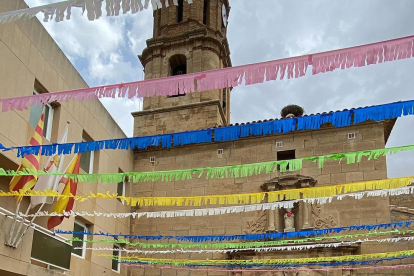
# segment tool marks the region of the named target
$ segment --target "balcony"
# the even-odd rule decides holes
[[[69,274],[72,245],[64,238],[54,234],[50,231],[36,224],[32,224],[31,228],[27,232],[22,241],[17,248],[13,248],[0,244],[0,275],[27,275],[29,276],[34,275],[55,276]],[[13,213],[1,207],[0,208],[0,236],[4,241],[9,235],[12,223]],[[23,219],[19,216],[16,228],[20,225]],[[24,220],[25,226],[29,224],[29,220]]]

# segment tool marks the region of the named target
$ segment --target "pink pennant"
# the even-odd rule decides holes
[[[29,106],[54,102],[65,102],[71,100],[80,101],[107,97],[114,98],[120,97],[125,98],[163,96],[177,95],[179,91],[186,93],[199,92],[230,87],[236,87],[244,83],[248,85],[270,81],[303,77],[306,73],[308,66],[312,64],[312,75],[338,70],[342,70],[353,67],[361,67],[374,64],[414,57],[414,36],[411,36],[392,40],[320,53],[258,63],[194,73],[183,75],[103,86],[27,96],[4,99],[0,99],[2,111],[27,109]]]

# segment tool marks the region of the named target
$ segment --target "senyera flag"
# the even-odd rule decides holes
[[[23,191],[25,192],[31,190],[36,184],[38,176],[34,175],[24,175],[20,176],[14,176],[11,181],[9,185],[9,191]],[[39,154],[35,155],[31,154],[29,155],[25,155],[23,159],[21,164],[17,170],[18,171],[22,171],[26,169],[37,171],[39,170],[40,156]],[[44,116],[43,111],[40,118],[37,127],[36,125],[35,131],[29,143],[32,146],[38,146],[42,144],[43,131],[44,123]],[[16,196],[17,203],[21,202],[22,196]]]
[[[38,181],[36,185],[33,189],[35,191],[39,191],[52,190],[56,192],[59,181],[59,175],[43,175],[38,178]],[[63,151],[60,155],[56,154],[50,157],[46,163],[44,170],[48,172],[52,172],[61,171],[64,159]],[[35,196],[37,197],[31,197],[31,208],[33,208],[40,204],[52,204],[54,197],[41,197]],[[68,124],[67,124],[58,143],[61,144],[67,142],[68,130]]]
[[[62,214],[65,212],[70,212],[73,208],[74,202],[75,200],[72,196],[71,198],[67,197],[60,197],[53,207],[52,213]],[[65,184],[65,186],[62,192],[62,195],[69,195],[71,194],[75,196],[77,189],[78,182],[66,177],[62,177],[59,183]],[[76,154],[69,165],[64,174],[79,174],[79,168],[80,164],[81,154]],[[64,218],[63,216],[51,216],[48,220],[48,229],[51,229],[61,224]]]

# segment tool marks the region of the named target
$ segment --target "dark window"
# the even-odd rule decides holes
[[[122,181],[117,184],[117,195],[120,196],[125,196],[125,194],[126,182]],[[118,171],[119,173],[123,173],[123,172],[120,168]],[[123,200],[119,199],[117,200],[123,203]]]
[[[222,101],[223,99],[222,105],[224,113],[226,113],[227,97],[227,92],[225,87],[223,90]]]
[[[186,64],[182,64],[180,65],[175,66],[177,67],[172,68],[172,74],[173,76],[177,75],[181,75],[186,74],[187,67],[186,69]]]
[[[277,154],[277,161],[289,160],[296,159],[295,150],[287,150],[285,151],[278,151]],[[278,164],[278,170],[280,170],[280,166]],[[287,167],[287,171],[289,168],[289,164]]]
[[[92,174],[94,171],[95,164],[99,159],[99,151],[96,152],[92,151],[88,151],[81,153],[81,155],[80,168],[84,170],[86,174]],[[84,131],[83,130],[82,138],[82,142],[90,142],[94,140]]]
[[[51,138],[51,134],[54,111],[54,110],[51,104],[46,104],[44,105],[35,105],[31,106],[30,111],[29,124],[34,128],[32,129],[36,129],[42,113],[42,110],[44,113],[44,119],[43,136],[48,140],[52,139]],[[33,94],[34,95],[36,95],[44,93],[48,93],[48,92],[36,79],[35,82]]]
[[[79,221],[75,220],[74,227],[74,232],[78,232],[77,234],[73,234],[73,238],[77,238],[82,241],[73,241],[72,244],[72,253],[83,258],[85,258],[86,248],[86,233],[88,229],[86,225]],[[75,248],[79,248],[80,249],[75,249]]]
[[[120,196],[124,196],[125,194],[125,182],[119,182],[117,188],[117,195]],[[119,198],[118,201],[122,202],[121,198],[120,200]]]
[[[177,13],[177,23],[179,23],[183,21],[183,0],[178,0]]]
[[[115,244],[114,243],[113,250],[112,268],[113,271],[120,272],[120,253],[121,247],[119,245]]]
[[[208,25],[209,25],[209,10],[210,12],[209,4],[209,0],[204,0],[203,15],[203,24]]]

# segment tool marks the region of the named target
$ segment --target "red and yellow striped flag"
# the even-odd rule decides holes
[[[66,212],[70,212],[73,208],[74,203],[75,199],[73,197],[69,198],[60,197],[53,207],[52,209],[52,213],[63,214]],[[71,194],[75,196],[77,189],[77,182],[69,178],[62,177],[59,183],[65,184],[64,190],[62,191],[62,195],[69,195]],[[80,165],[81,154],[76,154],[69,165],[64,174],[78,174]],[[61,224],[64,218],[63,216],[53,216],[48,219],[48,224],[47,226],[49,230]]]
[[[23,191],[25,192],[32,189],[35,185],[37,181],[38,176],[30,175],[26,175],[22,176],[14,176],[11,181],[9,185],[9,191]],[[21,164],[17,170],[17,171],[21,171],[25,169],[35,170],[39,170],[40,156],[39,154],[35,155],[31,153],[30,155],[26,155],[23,159]],[[38,146],[42,144],[42,140],[44,123],[44,115],[43,112],[33,135],[30,141],[30,146]],[[17,202],[21,202],[22,196],[17,196],[16,199]]]

